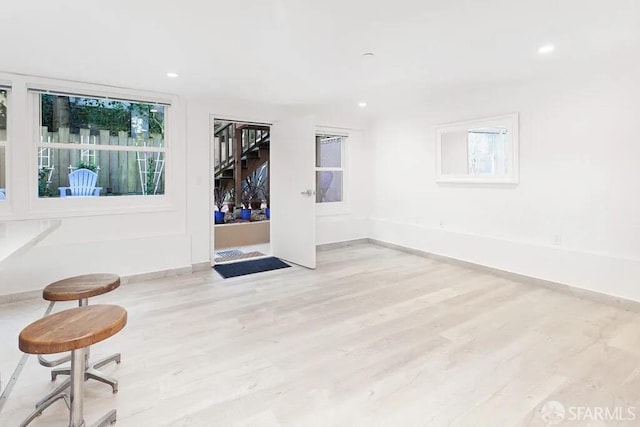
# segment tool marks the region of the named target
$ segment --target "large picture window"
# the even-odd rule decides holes
[[[316,135],[316,203],[329,203],[342,202],[344,197],[344,143],[345,137],[332,135]]]
[[[43,93],[37,92],[39,117],[39,140],[37,144],[38,197],[100,197],[134,195],[164,195],[165,183],[165,159],[166,153],[165,126],[169,106],[142,102],[74,95]]]
[[[7,91],[3,89],[0,89],[0,202],[5,201],[7,192],[6,185],[6,170],[7,162],[6,157],[7,133]]]

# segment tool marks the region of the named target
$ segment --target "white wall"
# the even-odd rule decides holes
[[[523,84],[515,84],[437,96],[416,106],[378,120],[373,130],[376,174],[371,236],[380,240],[522,274],[640,301],[640,288],[636,285],[640,272],[640,175],[639,171],[640,148],[637,125],[640,114],[640,86],[633,71],[619,68],[587,76],[572,75]],[[520,184],[516,186],[435,185],[435,138],[434,125],[498,115],[520,112]]]
[[[633,72],[621,69],[589,77],[556,78],[516,85],[498,86],[432,98],[417,106],[390,114],[370,125],[362,117],[329,110],[316,109],[316,125],[352,129],[347,148],[348,205],[346,209],[332,214],[320,212],[316,223],[318,244],[369,237],[531,276],[638,300],[640,293],[634,282],[640,274],[640,215],[638,167],[640,152],[635,126],[640,109],[640,94]],[[174,110],[172,184],[176,190],[164,208],[156,211],[64,216],[62,227],[3,271],[0,280],[0,295],[38,289],[55,279],[84,272],[107,271],[128,275],[179,268],[209,261],[210,212],[209,185],[210,114],[242,120],[276,122],[281,111],[280,107],[222,100],[177,98]],[[433,125],[497,115],[511,112],[520,112],[520,184],[515,187],[497,187],[435,184],[435,146]],[[10,210],[0,212],[4,219],[17,220],[39,216],[29,212],[29,183],[25,176],[31,162],[31,145],[14,142],[30,140],[24,124],[10,122],[16,127],[7,153],[10,159],[10,180],[16,194]],[[18,102],[12,107],[26,112],[27,104]]]

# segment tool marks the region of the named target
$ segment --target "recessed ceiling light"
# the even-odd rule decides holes
[[[554,45],[546,45],[539,47],[538,52],[538,53],[543,54],[547,54],[553,52],[555,48]]]
[[[358,105],[359,107],[363,108],[367,106],[367,103],[365,102],[359,102]]]
[[[365,57],[370,57],[374,56],[374,53],[370,52],[366,52],[361,55]]]
[[[178,74],[173,72],[167,72],[167,77],[173,78],[177,78],[178,76]]]

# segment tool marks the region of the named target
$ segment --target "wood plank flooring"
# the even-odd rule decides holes
[[[119,394],[111,395],[109,387],[92,381],[86,383],[85,419],[89,425],[110,408],[118,408],[118,426],[477,426],[546,425],[539,412],[549,399],[571,406],[638,408],[638,421],[573,421],[566,419],[562,425],[640,425],[640,314],[453,265],[367,244],[321,252],[315,272],[298,267],[226,280],[211,272],[125,285],[110,294],[91,299],[90,303],[113,303],[123,305],[129,312],[128,327],[112,338],[91,348],[94,359],[120,350],[123,363],[104,367],[104,372],[119,378]],[[17,335],[23,326],[40,317],[47,306],[43,300],[0,305],[0,369],[5,383],[18,360]],[[17,426],[36,401],[56,385],[48,380],[48,373],[32,355],[0,417],[0,426]],[[59,402],[44,413],[31,426],[65,426],[68,420],[66,406]],[[56,310],[73,307],[72,303],[56,305]]]

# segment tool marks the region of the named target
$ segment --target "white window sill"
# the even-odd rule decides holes
[[[173,211],[177,210],[170,197],[163,196],[128,196],[106,197],[95,197],[39,198],[31,202],[27,214],[28,218],[58,218],[92,216],[101,216],[119,214],[151,213]]]

